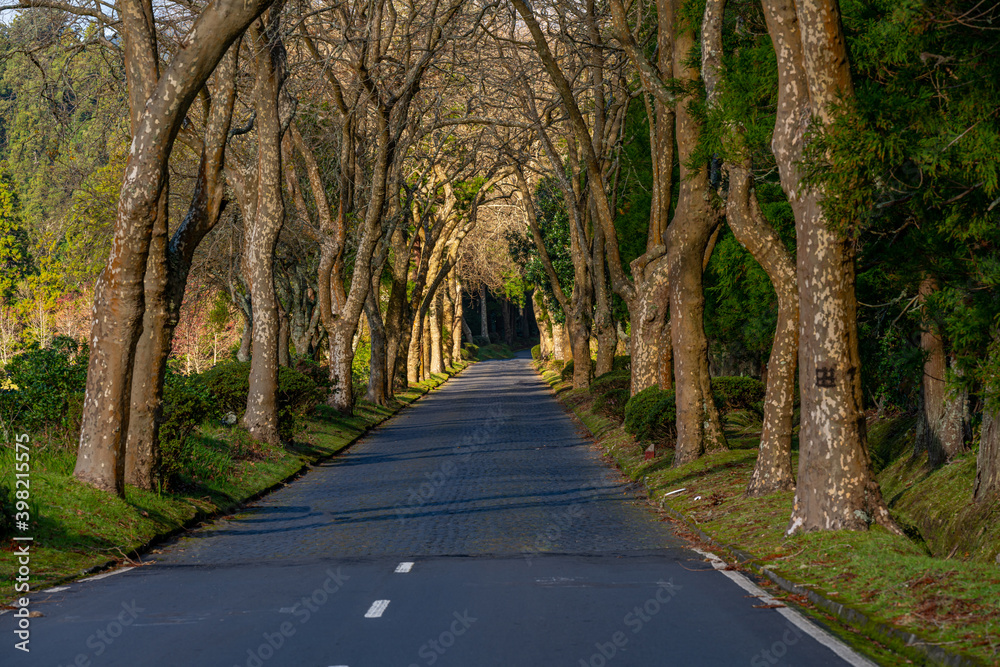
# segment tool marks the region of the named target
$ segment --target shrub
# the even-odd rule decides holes
[[[631,376],[629,372],[618,371],[614,371],[600,375],[591,382],[589,389],[592,394],[597,395],[613,390],[624,389],[629,390],[631,383]]]
[[[191,434],[213,411],[212,396],[204,382],[198,376],[189,376],[168,372],[164,380],[163,399],[163,409],[158,437],[160,453],[160,476],[168,485],[173,477],[183,469],[188,458],[187,443]]]
[[[620,356],[615,356],[613,360],[612,371],[631,371],[631,359],[630,355],[618,355]]]
[[[329,367],[321,365],[319,363],[308,357],[297,356],[293,361],[294,370],[309,377],[319,387],[330,388],[330,378]]]
[[[651,440],[667,444],[673,444],[676,434],[676,414],[675,395],[672,390],[664,391],[654,386],[641,391],[629,399],[625,407],[624,416],[624,429],[638,440]]]
[[[571,382],[574,374],[574,363],[572,359],[571,359],[564,365],[561,371],[561,378],[563,382]]]
[[[88,349],[69,337],[59,336],[54,339],[49,347],[43,348],[36,343],[10,361],[0,374],[0,384],[6,388],[0,393],[0,421],[6,422],[6,427],[30,431],[39,431],[56,428],[68,433],[74,428],[73,415],[79,412],[69,410],[76,394],[81,394],[85,390],[88,360]]]
[[[282,439],[289,440],[294,434],[298,417],[312,410],[322,399],[323,392],[310,377],[290,368],[279,366],[277,399],[278,415],[278,431]],[[232,412],[239,415],[245,413],[249,384],[250,362],[230,362],[216,365],[202,376],[205,384],[217,402],[221,413]]]
[[[533,359],[537,361],[541,359],[541,348],[540,344],[538,345],[534,345],[531,349],[531,355]]]
[[[630,390],[627,388],[612,388],[598,395],[593,404],[593,410],[598,413],[614,419],[620,423],[624,420],[626,406],[630,398]]]
[[[749,410],[762,415],[763,411],[763,402],[765,395],[765,384],[756,378],[737,376],[711,378],[711,382],[714,400],[722,413],[734,410]]]
[[[10,536],[14,535],[14,524],[16,508],[16,503],[13,490],[10,486],[13,482],[9,482],[5,479],[0,479],[0,539],[6,540]]]
[[[462,346],[461,355],[462,359],[467,361],[478,359],[479,347],[478,345],[471,343],[467,343]]]

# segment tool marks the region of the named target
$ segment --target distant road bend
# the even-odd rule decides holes
[[[3,665],[95,665],[205,667],[341,667],[503,666],[507,667],[794,666],[873,665],[793,610],[777,607],[740,574],[718,570],[706,555],[692,551],[664,523],[634,501],[618,475],[604,464],[522,355],[515,359],[477,363],[349,449],[234,517],[185,535],[149,557],[155,564],[115,571],[36,595],[30,655],[13,649],[12,614],[1,615]]]

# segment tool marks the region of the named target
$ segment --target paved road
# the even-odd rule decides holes
[[[231,519],[191,533],[163,548],[152,564],[77,583],[37,596],[30,655],[13,650],[12,614],[0,615],[2,665],[87,665],[395,667],[431,666],[579,667],[680,665],[869,665],[787,609],[764,608],[757,591],[731,572],[718,572],[705,557],[686,548],[664,523],[635,502],[619,475],[607,467],[523,358],[478,363],[337,457]]]

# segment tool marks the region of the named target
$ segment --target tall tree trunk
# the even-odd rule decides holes
[[[429,365],[430,373],[444,373],[442,324],[444,307],[442,291],[438,289],[432,301],[428,315],[429,323]]]
[[[717,223],[718,216],[708,203],[709,183],[707,167],[701,166],[692,171],[687,165],[688,158],[696,148],[700,133],[699,122],[688,109],[689,100],[681,99],[676,108],[676,135],[681,167],[679,197],[668,232],[668,265],[671,323],[677,418],[677,440],[674,465],[682,465],[699,457],[708,448],[721,447],[720,433],[706,432],[706,416],[713,408],[707,368],[708,343],[704,331],[703,262],[710,237]],[[689,28],[675,33],[674,56],[674,76],[681,81],[696,82],[699,78],[697,70],[686,65],[694,40],[693,32]]]
[[[481,285],[480,288],[479,294],[481,321],[481,335],[488,343],[492,342],[490,338],[488,322],[488,311],[485,285]]]
[[[976,502],[984,502],[1000,496],[1000,407],[997,403],[999,392],[995,382],[986,388],[985,394],[986,401],[980,433],[980,445],[977,458],[977,466],[973,497]],[[1000,341],[1000,331],[994,334],[994,346]]]
[[[291,366],[290,339],[290,325],[288,313],[279,305],[278,358],[278,365],[286,368]]]
[[[408,244],[402,229],[397,227],[391,239],[393,252],[390,290],[385,319],[385,324],[387,343],[387,363],[389,392],[405,391],[407,383],[406,364],[406,353],[409,342],[407,287],[410,256]]]
[[[253,439],[274,444],[279,443],[277,403],[280,317],[274,279],[274,251],[285,216],[281,179],[282,152],[281,145],[283,128],[279,117],[279,96],[284,76],[284,48],[278,35],[279,12],[275,12],[268,20],[266,28],[255,35],[255,43],[262,43],[256,54],[256,77],[255,100],[258,153],[254,218],[245,231],[245,275],[254,309],[253,337],[247,408],[242,421]]]
[[[135,349],[141,333],[144,308],[144,282],[150,243],[167,177],[167,163],[177,133],[191,103],[231,44],[267,6],[270,0],[250,0],[246,2],[221,1],[208,5],[197,19],[190,33],[211,36],[185,42],[148,97],[134,89],[129,96],[141,100],[142,116],[136,126],[118,205],[111,254],[95,286],[94,319],[90,337],[91,348],[75,477],[84,483],[119,494],[124,492],[125,446],[128,430]],[[130,14],[138,24],[149,25],[138,2],[121,2],[122,30],[129,33]],[[136,59],[125,58],[127,71],[139,64]],[[126,43],[139,35],[125,34]]]
[[[595,299],[594,310],[594,330],[597,340],[597,349],[594,373],[598,376],[611,372],[617,345],[617,336],[611,310],[610,290],[608,284],[605,268],[604,245],[604,236],[600,224],[593,224],[593,279]]]
[[[422,381],[422,367],[423,353],[422,344],[424,337],[423,319],[418,312],[412,325],[407,357],[407,379],[410,384]]]
[[[533,292],[532,297],[535,315],[539,331],[539,338],[540,356],[544,359],[553,357],[554,345],[551,318],[546,307],[545,300],[539,289],[536,288]]]
[[[501,307],[501,311],[504,333],[504,342],[509,346],[513,345],[514,333],[511,312],[512,303],[508,300],[504,299],[500,301]]]
[[[238,362],[248,362],[250,358],[252,342],[252,316],[240,308],[239,312],[243,321],[243,327],[240,340],[240,345],[237,351],[236,357]]]
[[[969,420],[968,409],[968,392],[964,389],[949,391],[947,383],[948,364],[944,341],[930,318],[925,316],[921,334],[921,347],[925,355],[921,383],[920,402],[914,447],[914,456],[926,451],[928,458],[928,465],[939,466],[968,449],[966,426]],[[919,294],[923,302],[938,289],[936,281],[931,276],[925,276],[920,285]]]
[[[462,347],[462,336],[464,331],[468,329],[464,317],[463,290],[461,282],[458,276],[457,270],[453,270],[452,289],[452,298],[454,306],[452,325],[452,356],[453,364],[458,364],[462,359],[461,355]],[[469,342],[471,342],[471,329],[468,333]]]
[[[794,9],[779,0],[765,2],[768,24],[779,60],[779,109],[774,146],[783,185],[793,205],[796,222],[800,325],[799,374],[801,398],[800,452],[798,481],[788,533],[867,527],[874,520],[899,533],[888,512],[872,470],[868,452],[858,348],[853,241],[832,229],[820,203],[823,193],[815,187],[803,194],[795,165],[786,162],[797,147],[801,147],[805,124],[794,126],[795,120],[815,118],[826,127],[833,119],[837,103],[853,96],[849,64],[837,6],[833,0],[796,1]],[[795,99],[805,109],[783,109]],[[792,141],[782,137],[784,133],[794,135]],[[800,91],[789,88],[804,83]]]
[[[381,406],[385,406],[389,404],[391,396],[389,389],[388,374],[387,338],[378,302],[377,280],[366,299],[365,309],[371,340],[370,370],[366,400]]]
[[[433,344],[431,328],[431,319],[434,315],[430,311],[424,315],[423,336],[421,346],[421,365],[420,380],[424,381],[428,379],[434,371],[432,369]]]
[[[764,420],[756,465],[747,490],[749,496],[758,496],[795,487],[791,459],[791,444],[796,365],[798,350],[798,297],[794,261],[776,232],[767,221],[759,207],[753,187],[752,161],[746,146],[743,126],[730,120],[724,127],[725,137],[724,144],[729,152],[724,167],[729,177],[726,210],[727,221],[736,238],[764,268],[775,290],[778,301],[778,319],[769,362],[767,369]],[[726,0],[708,0],[702,23],[702,71],[710,107],[717,106],[723,51],[722,28]],[[709,250],[704,260],[707,266]]]

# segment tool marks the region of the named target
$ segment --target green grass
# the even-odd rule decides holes
[[[758,452],[744,442],[753,425],[733,424],[726,436],[740,448],[710,454],[682,467],[672,468],[672,453],[645,462],[640,445],[615,423],[590,411],[591,400],[585,391],[568,389],[552,367],[541,367],[543,376],[591,431],[598,435],[599,444],[629,478],[644,482],[652,503],[676,510],[717,541],[751,553],[757,563],[828,598],[864,612],[870,618],[905,629],[940,647],[994,664],[1000,661],[1000,568],[992,561],[1000,547],[1000,502],[981,507],[970,503],[976,458],[973,452],[933,472],[926,469],[924,460],[909,461],[907,417],[877,423],[870,429],[872,449],[898,458],[886,465],[880,475],[881,486],[895,518],[909,528],[910,538],[893,535],[878,526],[866,532],[844,531],[785,536],[794,493],[782,492],[751,500],[744,495]],[[849,640],[887,664],[921,664],[922,656],[889,640],[882,641],[905,658],[878,648],[879,642],[846,634]],[[797,464],[797,452],[793,452],[793,469]],[[784,599],[801,604],[793,595]]]
[[[286,446],[264,446],[254,442],[241,429],[205,424],[189,440],[187,464],[171,490],[160,493],[127,487],[124,499],[91,488],[72,477],[76,454],[68,448],[48,444],[40,440],[31,444],[31,481],[32,591],[80,576],[84,571],[116,561],[127,561],[153,540],[174,532],[195,521],[231,511],[243,503],[302,470],[305,465],[334,454],[353,443],[361,434],[436,387],[469,364],[463,363],[397,395],[392,406],[381,407],[362,400],[357,403],[353,415],[347,417],[321,405],[305,420],[293,443]],[[14,451],[11,445],[0,446],[0,468],[7,477],[14,468]],[[12,542],[0,551],[0,567],[5,573],[17,570]]]

